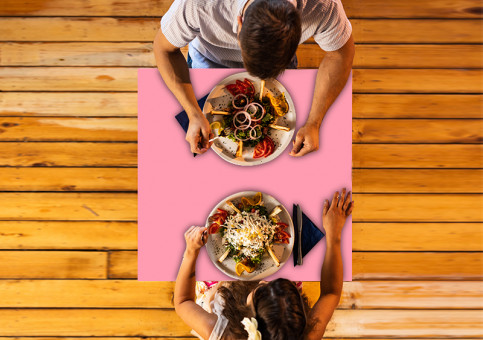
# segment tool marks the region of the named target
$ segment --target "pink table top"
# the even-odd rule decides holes
[[[335,191],[344,187],[351,190],[352,132],[352,93],[351,78],[327,114],[322,125],[319,151],[300,158],[294,158],[288,155],[290,146],[276,160],[260,166],[244,167],[233,165],[223,160],[211,150],[203,155],[194,158],[184,137],[184,133],[174,116],[183,109],[165,85],[156,69],[140,69],[138,73],[138,165],[138,237],[138,279],[142,281],[174,281],[185,249],[184,232],[192,225],[203,225],[212,208],[222,199],[234,193],[247,190],[262,191],[275,197],[292,213],[292,203],[300,204],[304,213],[322,230],[322,205],[324,199],[330,199]],[[297,115],[297,129],[306,121],[310,107],[317,70],[287,70],[279,79],[293,98]],[[304,264],[294,268],[292,258],[275,274],[267,279],[284,278],[303,281],[319,281],[325,250],[325,237],[304,258]],[[197,98],[203,97],[220,81],[228,75],[243,71],[238,69],[191,69],[190,74]],[[352,219],[348,218],[342,234],[342,251],[345,281],[352,281]],[[201,250],[197,265],[197,280],[231,280],[211,263],[205,249]]]

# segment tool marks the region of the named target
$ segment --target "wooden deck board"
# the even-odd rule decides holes
[[[483,256],[477,252],[468,253],[464,252],[441,253],[437,252],[353,252],[353,269],[352,274],[354,280],[476,280],[481,279],[481,267],[483,263]],[[112,279],[137,279],[137,251],[111,251],[109,255],[109,272],[108,277]]]
[[[174,282],[140,282],[133,280],[0,280],[0,289],[4,294],[0,304],[0,308],[173,308],[172,300],[174,289]],[[426,309],[430,306],[434,309],[472,309],[479,308],[482,295],[480,282],[428,281],[413,282],[409,281],[356,281],[344,283],[343,294],[339,309]],[[303,289],[311,304],[319,294],[319,282],[303,282]],[[55,295],[55,299],[50,298]]]
[[[119,2],[112,0],[98,0],[94,1],[72,0],[68,2],[60,0],[52,0],[47,3],[41,0],[18,1],[14,0],[4,0],[3,5],[0,9],[0,16],[130,16],[161,16],[165,14],[173,0],[147,0]],[[446,0],[434,0],[430,2],[421,2],[417,0],[394,0],[389,3],[383,0],[366,0],[362,3],[356,0],[342,0],[343,5],[348,17],[367,18],[480,18],[482,14],[479,0],[461,0],[449,6]]]
[[[0,17],[0,41],[18,42],[23,41],[41,41],[50,42],[54,41],[97,42],[152,42],[160,25],[160,17],[141,18],[137,17],[124,18],[120,17],[51,17],[47,18],[39,17]],[[481,28],[481,21],[477,19],[455,19],[449,20],[435,19],[431,20],[415,19],[353,19],[351,22],[355,39],[359,43],[453,43],[463,43],[470,44],[483,42],[483,37],[480,32]]]
[[[53,310],[34,309],[24,310],[0,310],[0,336],[29,336],[33,335],[48,336],[190,336],[190,330],[176,315],[174,310],[126,309],[107,309],[85,310],[81,309]],[[394,310],[389,312],[384,310],[337,310],[327,328],[326,337],[346,337],[356,333],[361,337],[381,337],[387,334],[398,334],[408,337],[430,338],[439,336],[460,337],[478,337],[483,334],[479,326],[481,319],[481,312],[473,310],[459,311],[411,310],[408,311]],[[450,325],[447,320],[452,320]]]
[[[137,91],[137,68],[106,67],[36,67],[32,68],[20,67],[0,67],[0,91],[7,91],[112,91]],[[471,93],[478,94],[482,93],[481,82],[483,72],[479,69],[356,69],[353,72],[353,91],[357,93]]]
[[[111,43],[101,42],[53,42],[49,43],[29,42],[0,42],[0,66],[100,66],[156,67],[153,50],[152,43],[124,42],[115,42]],[[428,69],[437,68],[480,68],[483,55],[483,50],[480,45],[456,45],[442,44],[434,45],[426,44],[420,45],[414,44],[406,45],[357,44],[353,68],[424,68]],[[297,51],[300,68],[317,68],[326,53],[315,43],[308,43],[300,46]],[[458,59],[454,59],[454,55],[459,55]],[[185,47],[182,52],[188,53]]]
[[[59,191],[63,192],[88,191],[133,191],[137,191],[137,168],[131,168],[87,168],[49,167],[0,167],[0,177],[4,179],[0,183],[0,191]],[[483,170],[479,169],[353,169],[353,191],[357,193],[483,193]]]

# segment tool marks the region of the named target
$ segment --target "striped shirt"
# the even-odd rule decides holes
[[[189,44],[189,53],[193,60],[193,68],[226,67],[238,68],[243,67],[241,51],[237,39],[237,33],[238,29],[237,16],[241,16],[244,7],[248,0],[175,0],[165,15],[161,18],[161,30],[169,42],[176,47],[183,47]],[[302,33],[300,44],[312,37],[324,51],[333,51],[342,47],[350,37],[352,30],[351,24],[347,18],[340,0],[298,0],[298,8],[301,14]]]

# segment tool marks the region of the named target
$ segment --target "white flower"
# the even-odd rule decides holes
[[[252,317],[251,319],[250,319],[246,317],[241,322],[244,326],[244,327],[248,334],[249,335],[247,340],[260,340],[263,338],[259,330],[258,332],[258,323],[256,319]]]

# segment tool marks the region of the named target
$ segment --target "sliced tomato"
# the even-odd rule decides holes
[[[289,238],[291,237],[290,234],[282,230],[281,230],[277,232],[277,235],[279,239]]]
[[[244,82],[248,87],[248,91],[247,95],[252,96],[255,94],[255,90],[254,86],[252,82],[246,78],[245,77]]]
[[[226,84],[226,89],[234,96],[235,96],[239,93],[239,89],[237,85],[235,84],[228,84],[227,86]]]
[[[216,223],[212,223],[209,227],[208,229],[208,233],[211,234],[216,234],[218,231],[220,227],[220,225]]]
[[[284,229],[288,227],[288,224],[287,224],[283,222],[277,222],[277,224],[276,222],[277,226],[284,227],[281,229]]]
[[[289,244],[289,239],[285,238],[277,241],[274,242],[276,243],[280,243]]]
[[[260,158],[264,156],[266,152],[266,150],[267,144],[265,140],[262,140],[256,145],[254,151],[253,158]]]
[[[221,217],[222,216],[225,220],[226,218],[228,214],[229,213],[225,210],[220,208],[217,208],[217,210]]]

